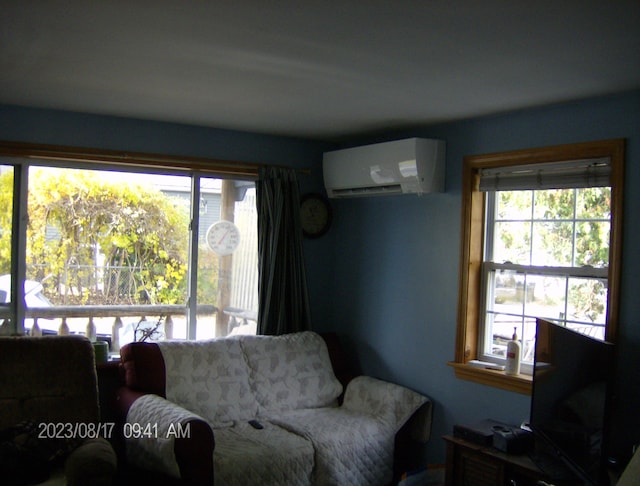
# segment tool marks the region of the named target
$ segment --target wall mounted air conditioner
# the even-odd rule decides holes
[[[401,140],[374,144],[323,153],[323,171],[325,186],[329,198],[340,198],[400,194],[421,194],[444,191],[445,142],[440,140],[412,138]]]

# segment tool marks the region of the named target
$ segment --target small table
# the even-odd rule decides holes
[[[523,486],[537,486],[542,481],[558,486],[583,484],[579,482],[554,482],[525,454],[519,455],[503,453],[492,447],[477,444],[455,437],[448,435],[443,437],[446,443],[446,486],[470,485],[479,486],[494,486],[498,485]]]

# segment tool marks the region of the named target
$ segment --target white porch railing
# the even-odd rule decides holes
[[[37,319],[60,319],[60,324],[58,328],[58,335],[70,334],[67,319],[76,318],[87,318],[85,335],[92,340],[96,340],[96,328],[94,320],[100,318],[114,318],[111,328],[111,352],[118,352],[120,348],[120,330],[123,326],[123,318],[130,317],[137,318],[141,321],[145,321],[150,317],[155,317],[159,320],[163,319],[164,335],[166,339],[173,339],[173,319],[177,316],[184,317],[186,313],[186,306],[178,304],[174,305],[99,305],[36,307],[26,308],[25,317],[33,320],[31,335],[41,335]],[[218,312],[216,306],[208,304],[199,304],[196,309],[197,316],[214,315]]]

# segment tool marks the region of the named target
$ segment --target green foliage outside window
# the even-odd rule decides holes
[[[582,267],[607,268],[609,263],[611,189],[606,186],[581,189],[523,191],[498,191],[493,256],[493,261],[499,263],[508,262],[521,265],[543,267]],[[577,314],[594,322],[604,316],[607,289],[606,283],[596,279],[569,278],[566,297],[571,307]]]
[[[12,210],[13,206],[13,187],[14,175],[13,170],[6,170],[0,176],[0,275],[10,273],[11,257],[12,219],[13,220]]]
[[[92,171],[44,168],[31,168],[29,176],[27,247],[27,278],[43,282],[48,295],[55,304],[166,304],[186,302],[188,249],[188,215],[184,208],[158,190],[132,183],[115,182]],[[5,236],[11,232],[10,223],[1,218],[0,253],[0,273],[9,273],[10,240]],[[11,171],[0,176],[0,208],[4,214],[11,209]],[[101,277],[96,280],[95,275],[97,267],[103,268]],[[96,264],[99,257],[102,265]]]

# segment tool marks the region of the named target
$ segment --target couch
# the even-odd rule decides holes
[[[116,455],[111,445],[105,438],[101,424],[93,346],[88,339],[78,336],[49,336],[45,337],[0,337],[0,477],[2,484],[35,484],[46,481],[47,485],[60,484],[73,485],[111,485],[116,474]]]
[[[120,350],[125,385],[118,391],[118,405],[125,435],[126,459],[131,467],[195,484],[244,485],[279,485],[334,484],[367,485],[390,484],[406,465],[399,460],[410,456],[399,450],[409,444],[423,444],[430,438],[431,402],[427,397],[401,386],[366,376],[352,376],[347,369],[336,335],[320,335],[310,331],[279,336],[239,336],[203,341],[169,341],[154,343],[130,343]]]

